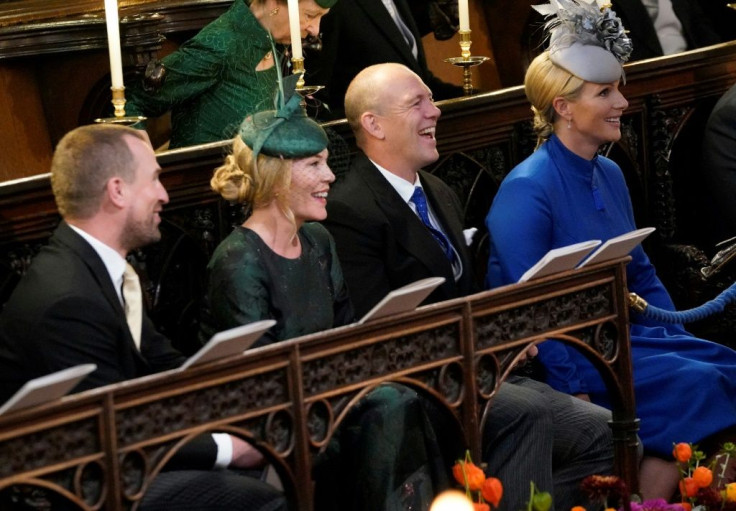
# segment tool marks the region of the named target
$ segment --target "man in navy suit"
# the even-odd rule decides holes
[[[335,239],[337,251],[357,315],[361,316],[390,291],[421,278],[443,276],[446,280],[426,301],[431,303],[467,295],[474,291],[471,260],[462,226],[462,210],[458,198],[445,183],[420,169],[438,160],[435,132],[441,111],[434,105],[431,91],[418,75],[402,64],[388,63],[369,67],[359,73],[350,85],[345,98],[346,115],[362,153],[355,158],[343,180],[337,183],[330,192],[327,205],[328,215],[324,223]],[[523,377],[511,376],[499,389],[484,430],[484,461],[488,462],[488,473],[503,480],[505,490],[501,510],[517,510],[526,506],[530,480],[543,490],[553,492],[557,509],[567,509],[585,500],[579,492],[579,483],[586,475],[611,473],[613,466],[612,436],[608,423],[611,416],[609,411],[585,401],[555,391],[545,384]]]
[[[78,128],[65,135],[56,148],[52,162],[51,179],[54,196],[63,221],[36,257],[10,297],[0,317],[0,399],[5,400],[30,379],[79,364],[94,363],[98,368],[74,390],[80,391],[177,367],[185,360],[154,327],[143,310],[137,324],[130,326],[124,309],[125,296],[132,302],[132,297],[121,290],[127,266],[125,258],[130,251],[159,240],[160,213],[169,196],[159,180],[160,168],[146,135],[138,130],[115,125],[92,125]],[[247,509],[280,509],[271,505],[282,500],[278,492],[257,480],[241,477],[229,485],[230,473],[209,470],[215,467],[247,468],[261,463],[261,454],[240,438],[225,434],[201,435],[175,458],[188,469],[201,465],[204,470],[195,473],[189,470],[163,473],[149,489],[158,497],[143,500],[146,510],[173,508],[183,488],[198,487],[204,502],[213,497],[207,490],[217,491],[213,502],[252,505]],[[182,501],[190,504],[191,495]],[[197,508],[210,509],[209,504]]]

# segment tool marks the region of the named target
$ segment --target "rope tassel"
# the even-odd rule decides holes
[[[698,307],[682,311],[672,311],[666,310],[650,305],[642,298],[635,293],[629,293],[629,306],[635,311],[645,317],[659,322],[672,324],[689,323],[701,320],[718,313],[722,312],[727,305],[736,300],[736,283],[734,283],[715,298]]]

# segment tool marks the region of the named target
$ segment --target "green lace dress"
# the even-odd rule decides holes
[[[320,223],[305,223],[298,232],[302,247],[302,254],[296,259],[285,258],[272,251],[254,231],[238,226],[216,249],[208,265],[207,293],[201,319],[200,340],[205,341],[218,331],[264,319],[275,319],[278,323],[255,345],[263,345],[344,325],[353,321],[353,310],[331,236]]]
[[[206,26],[194,37],[182,45],[178,50],[162,59],[166,72],[164,84],[157,92],[146,92],[140,83],[132,83],[126,91],[126,114],[157,117],[171,110],[172,133],[169,147],[173,148],[222,140],[231,138],[245,117],[254,112],[272,108],[277,81],[276,67],[256,72],[256,66],[272,49],[268,34],[255,18],[244,0],[235,0],[230,8],[218,18]]]

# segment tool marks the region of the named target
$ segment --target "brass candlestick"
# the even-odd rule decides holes
[[[140,116],[125,116],[125,111],[124,106],[126,102],[124,91],[126,87],[111,87],[112,95],[112,99],[111,101],[114,107],[114,117],[110,118],[98,118],[93,121],[96,123],[101,123],[120,124],[130,126],[139,122],[146,120],[146,117]]]
[[[314,94],[325,87],[322,85],[305,85],[304,77],[305,71],[303,58],[292,58],[293,70],[293,74],[300,74],[300,77],[297,82],[295,91],[302,97],[301,106],[306,111],[306,100],[305,98]]]
[[[480,56],[471,56],[470,49],[472,42],[470,36],[472,30],[459,30],[460,38],[459,42],[461,49],[461,56],[448,58],[444,60],[456,66],[463,67],[463,89],[464,95],[468,96],[472,95],[473,90],[471,69],[490,59],[488,57]]]

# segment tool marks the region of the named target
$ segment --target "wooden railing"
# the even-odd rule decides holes
[[[694,306],[711,297],[720,284],[700,281],[698,266],[710,248],[698,237],[700,217],[690,198],[698,195],[699,165],[699,133],[714,101],[736,81],[736,42],[626,66],[627,83],[622,89],[630,103],[622,123],[623,138],[610,150],[610,156],[622,167],[631,193],[638,226],[656,226],[657,232],[645,243],[648,251],[679,307]],[[146,278],[150,312],[160,327],[176,340],[181,329],[182,311],[190,315],[201,293],[203,269],[215,246],[240,218],[239,211],[219,200],[208,187],[212,171],[222,160],[229,141],[162,153],[158,159],[163,169],[162,180],[172,200],[163,213],[167,227],[162,243],[135,255]],[[442,112],[437,131],[440,161],[430,170],[450,184],[465,204],[465,227],[479,227],[476,272],[481,280],[485,272],[486,246],[484,220],[498,185],[509,170],[532,152],[535,142],[530,123],[531,112],[521,86],[439,103]],[[49,184],[48,173],[23,180],[0,183],[0,304],[5,299],[34,254],[59,221]],[[352,135],[344,120],[325,124],[331,134],[331,165],[338,175],[345,172],[355,147]],[[736,323],[728,321],[717,329],[727,334]],[[679,252],[673,257],[672,247],[677,245]]]
[[[452,415],[457,435],[480,460],[481,431],[496,390],[526,347],[547,338],[557,338],[580,349],[600,372],[611,394],[616,468],[634,491],[637,487],[637,430],[631,374],[625,282],[625,259],[422,308],[409,313],[361,325],[352,325],[254,350],[240,356],[183,371],[172,371],[78,394],[53,403],[0,418],[0,494],[13,488],[37,487],[64,498],[85,510],[105,509],[110,511],[135,508],[165,461],[188,440],[205,431],[224,431],[246,438],[264,451],[280,478],[293,509],[312,510],[311,468],[316,456],[330,440],[345,415],[360,398],[380,383],[397,382],[411,386]]]

